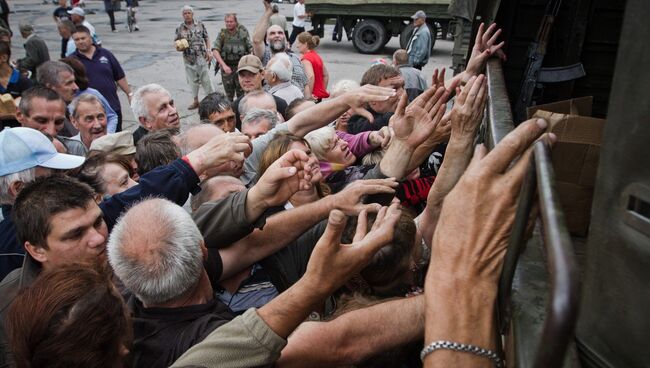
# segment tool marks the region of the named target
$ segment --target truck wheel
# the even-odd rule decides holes
[[[414,30],[414,25],[409,23],[400,34],[400,46],[402,49],[406,49],[411,36]],[[427,23],[432,37],[432,42],[431,51],[433,52],[437,36],[437,28]]]
[[[386,32],[383,26],[379,21],[371,19],[366,19],[357,24],[354,29],[353,38],[353,45],[360,53],[367,54],[377,53],[384,45],[387,37]]]

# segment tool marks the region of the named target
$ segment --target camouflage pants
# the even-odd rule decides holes
[[[223,70],[221,70],[222,81],[226,95],[230,101],[234,101],[235,97],[235,92],[238,97],[245,95],[243,91],[239,84],[238,75],[236,71],[237,67],[231,67],[232,73],[228,75],[224,74]]]
[[[191,64],[185,63],[185,67],[186,77],[187,81],[190,86],[193,96],[196,100],[198,98],[199,90],[199,86],[203,87],[205,93],[208,94],[214,92],[210,78],[209,73],[209,66],[206,64]]]

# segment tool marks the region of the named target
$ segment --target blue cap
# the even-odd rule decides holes
[[[52,142],[42,133],[30,128],[19,127],[5,129],[0,132],[0,176],[3,176],[15,173],[38,166],[55,169],[71,169],[79,166],[85,161],[84,157],[67,154],[58,153]]]

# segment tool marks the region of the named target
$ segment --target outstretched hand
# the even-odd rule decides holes
[[[446,107],[447,98],[449,93],[442,87],[438,88],[432,87],[419,96],[407,106],[407,96],[405,92],[401,96],[395,113],[391,118],[389,123],[393,130],[395,139],[399,140],[414,148],[420,145],[433,133],[444,114]]]
[[[268,168],[249,192],[249,197],[256,201],[263,204],[265,208],[281,205],[287,202],[290,197],[298,191],[311,189],[311,167],[309,167],[310,156],[303,151],[299,150],[290,150],[273,163]]]
[[[374,122],[374,117],[365,107],[370,102],[376,102],[388,100],[390,97],[395,96],[396,92],[394,89],[367,84],[359,88],[354,89],[347,92],[341,96],[348,105],[353,111],[352,115],[360,115],[366,118],[370,122]]]
[[[369,232],[367,228],[367,211],[362,211],[358,217],[358,224],[352,244],[341,244],[341,237],[344,231],[347,220],[343,212],[335,210],[330,213],[327,228],[314,248],[308,264],[305,276],[314,282],[317,287],[332,291],[341,286],[349,277],[363,268],[377,251],[393,239],[394,228],[401,214],[400,204],[394,204],[389,207],[382,207],[379,211],[375,221]]]
[[[501,33],[501,29],[497,29],[496,23],[491,24],[485,31],[485,24],[481,23],[478,30],[470,58],[468,61],[465,72],[468,78],[482,73],[489,57],[495,55],[503,61],[506,61],[506,55],[502,49],[505,44],[505,42],[496,43],[498,38]]]
[[[252,151],[252,145],[248,137],[240,133],[228,133],[215,136],[202,146],[186,155],[186,157],[198,176],[208,169],[227,164],[231,166],[239,166],[243,165],[244,160]]]
[[[394,193],[399,183],[393,178],[386,179],[356,180],[341,191],[326,198],[333,202],[333,207],[343,212],[347,215],[358,215],[361,211],[376,212],[380,210],[382,206],[377,203],[363,204],[363,198],[369,195],[382,193],[389,194]]]
[[[473,138],[481,121],[487,99],[487,84],[484,74],[477,77],[472,77],[462,90],[456,89],[457,98],[451,111],[451,125],[452,135],[459,137]]]
[[[542,119],[531,119],[521,124],[504,138],[491,152],[487,153],[485,148],[481,145],[476,148],[474,156],[468,168],[454,188],[445,199],[436,231],[433,236],[432,247],[431,277],[454,277],[496,286],[500,274],[509,237],[513,226],[519,194],[532,153],[532,145],[544,132],[548,124]],[[550,134],[550,141],[554,140],[554,136]]]

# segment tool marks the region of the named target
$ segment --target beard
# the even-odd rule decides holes
[[[286,49],[286,42],[282,40],[276,40],[278,41],[271,42],[269,45],[269,47],[272,53],[284,52]]]

